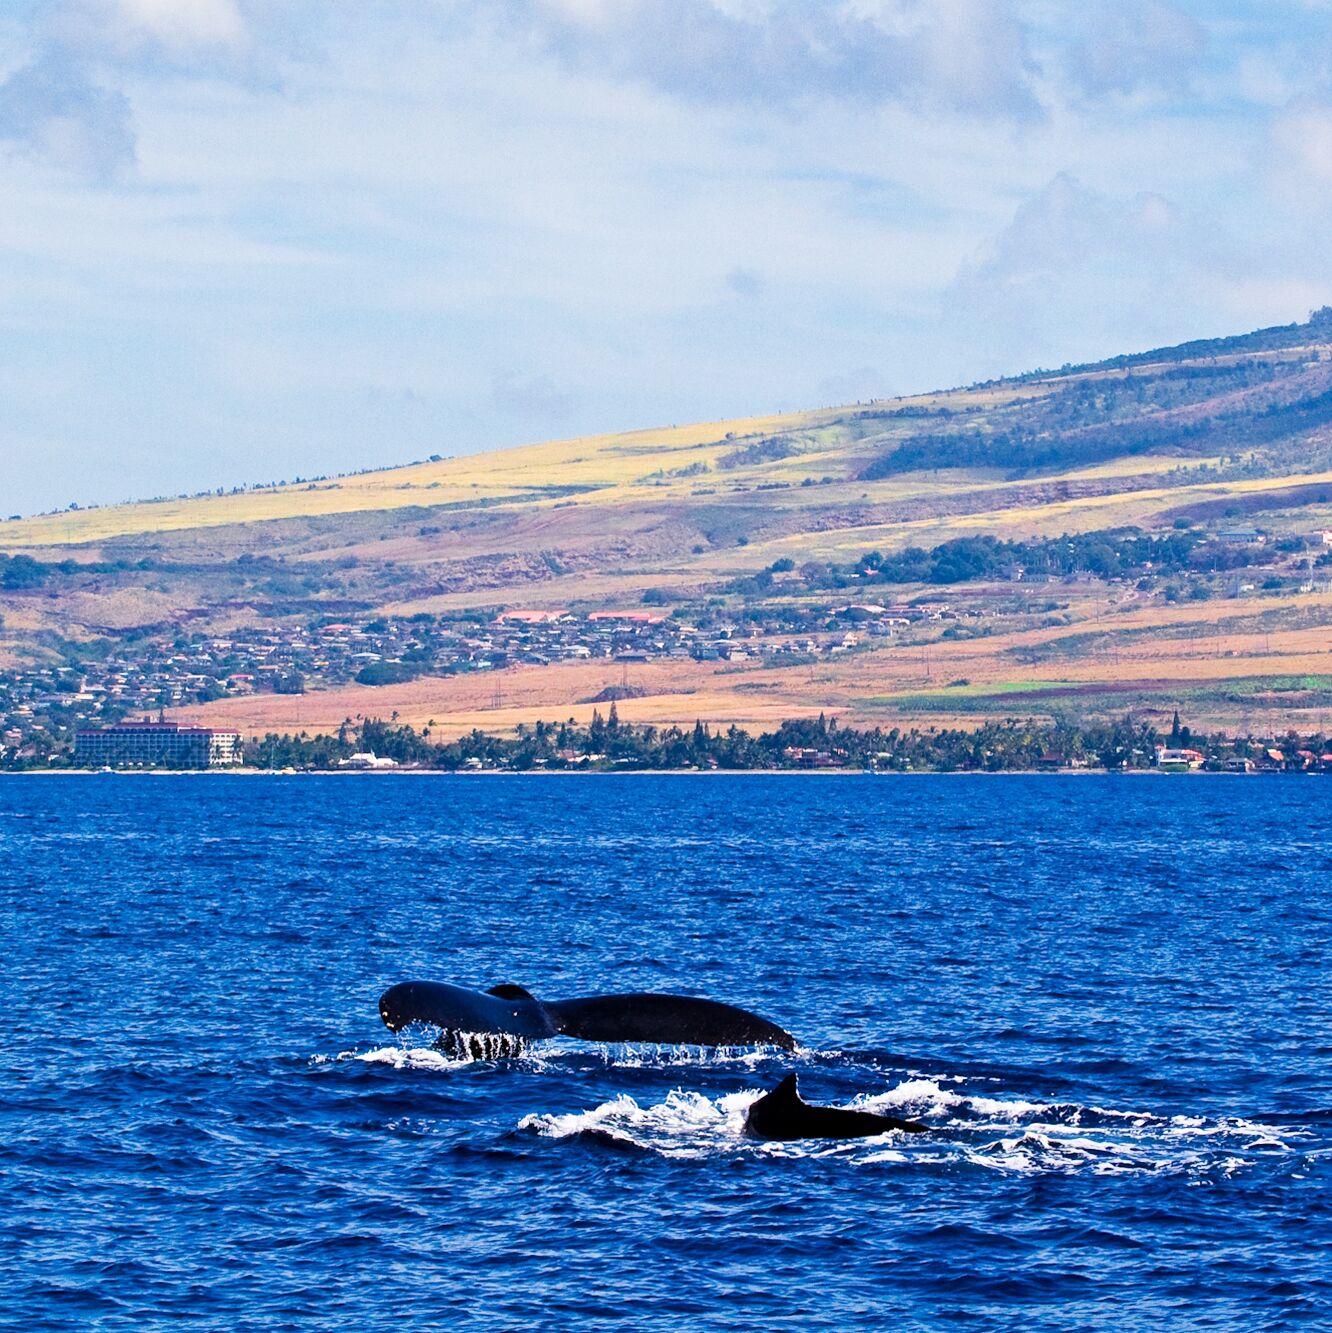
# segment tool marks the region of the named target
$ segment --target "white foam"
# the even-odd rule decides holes
[[[592,1132],[673,1157],[701,1157],[737,1145],[742,1141],[745,1110],[760,1095],[757,1090],[730,1094],[714,1100],[697,1093],[675,1089],[658,1105],[643,1107],[632,1097],[624,1093],[586,1112],[563,1114],[535,1114],[524,1117],[518,1127],[552,1138],[566,1138]]]
[[[519,1127],[557,1140],[591,1133],[669,1157],[696,1158],[747,1152],[785,1158],[838,1158],[858,1166],[893,1168],[955,1164],[1014,1174],[1124,1174],[1171,1173],[1232,1175],[1263,1156],[1291,1151],[1285,1135],[1241,1119],[1206,1120],[1199,1117],[1165,1117],[1146,1112],[967,1095],[959,1078],[910,1078],[882,1093],[859,1097],[849,1104],[865,1110],[908,1112],[939,1132],[923,1136],[893,1131],[870,1139],[759,1142],[744,1135],[746,1109],[763,1093],[752,1089],[712,1099],[676,1088],[660,1103],[645,1106],[624,1093],[589,1110],[560,1115],[532,1114],[521,1119]]]
[[[860,1109],[881,1113],[909,1109],[921,1117],[965,1110],[977,1116],[1006,1117],[1013,1119],[1027,1115],[1039,1114],[1049,1110],[1049,1104],[970,1096],[943,1086],[936,1079],[912,1078],[883,1093],[861,1096],[850,1103]]]
[[[366,1063],[387,1065],[394,1068],[427,1072],[444,1072],[466,1067],[471,1061],[464,1058],[454,1058],[432,1048],[387,1046],[364,1052],[349,1052],[339,1055],[339,1059],[350,1058]]]

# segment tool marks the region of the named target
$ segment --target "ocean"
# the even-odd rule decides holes
[[[1332,869],[1327,831],[1332,781],[1302,777],[440,776],[48,776],[0,779],[0,973],[7,1033],[0,1047],[0,1326],[6,1329],[400,1330],[405,1329],[921,1330],[1278,1329],[1332,1326]],[[406,978],[523,986],[546,999],[634,989],[702,994],[760,1012],[798,1036],[797,1052],[611,1048],[559,1041],[500,1062],[448,1059],[420,1029],[395,1037],[379,1022],[378,993]],[[845,1142],[755,1143],[741,1132],[747,1103],[794,1070],[806,1099],[922,1118],[933,1132]]]

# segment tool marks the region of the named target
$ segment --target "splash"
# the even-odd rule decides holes
[[[662,1103],[643,1107],[632,1097],[624,1093],[589,1111],[559,1115],[535,1114],[524,1117],[517,1128],[551,1138],[601,1138],[624,1145],[647,1149],[669,1158],[699,1158],[734,1149],[742,1144],[745,1110],[760,1093],[753,1091],[731,1094],[715,1099],[678,1089],[670,1092]]]
[[[803,1048],[790,1052],[771,1047],[708,1047],[693,1045],[667,1045],[627,1043],[604,1045],[576,1042],[549,1043],[547,1050],[584,1051],[594,1052],[604,1066],[629,1069],[671,1067],[727,1067],[758,1068],[778,1056],[785,1065],[806,1063],[812,1054]]]
[[[527,1043],[521,1038],[507,1034],[488,1032],[473,1032],[451,1029],[442,1029],[434,1042],[435,1049],[454,1059],[465,1061],[477,1061],[509,1059],[521,1056],[527,1050]]]
[[[365,1063],[386,1065],[396,1069],[438,1073],[466,1067],[471,1062],[469,1058],[453,1057],[433,1047],[384,1046],[364,1052],[347,1052],[339,1054],[338,1059],[352,1059]]]
[[[1296,1131],[1279,1131],[1238,1118],[1165,1117],[1148,1112],[968,1095],[958,1078],[911,1078],[880,1094],[858,1097],[847,1104],[859,1109],[905,1113],[930,1125],[936,1134],[916,1136],[891,1131],[869,1139],[758,1142],[745,1136],[745,1111],[762,1092],[753,1089],[716,1098],[676,1089],[658,1104],[646,1105],[623,1093],[587,1111],[564,1114],[530,1114],[519,1121],[518,1129],[549,1138],[607,1142],[672,1158],[702,1158],[743,1153],[774,1158],[837,1158],[858,1166],[917,1166],[932,1169],[960,1165],[1012,1174],[1121,1174],[1174,1173],[1223,1177],[1244,1169],[1262,1157],[1292,1152]]]

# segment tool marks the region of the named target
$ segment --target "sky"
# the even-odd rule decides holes
[[[645,0],[0,0],[0,515],[342,472],[535,440],[885,397],[1304,318],[1332,295],[1332,0]]]

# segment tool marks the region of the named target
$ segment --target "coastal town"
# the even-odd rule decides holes
[[[270,735],[249,741],[231,729],[168,722],[166,714],[76,730],[72,750],[11,761],[9,769],[192,770],[259,768],[291,774],[321,771],[394,771],[497,772],[667,770],[842,770],[868,773],[1074,771],[1255,774],[1332,774],[1332,738],[1295,734],[1262,739],[1193,734],[1176,713],[1167,735],[1133,721],[1078,726],[1012,720],[985,724],[971,731],[840,728],[835,718],[799,719],[757,736],[735,727],[714,730],[699,722],[691,729],[641,726],[621,721],[614,701],[605,716],[595,709],[590,724],[522,724],[513,737],[475,732],[445,743],[432,741],[428,731],[375,719],[346,723],[333,735]]]
[[[1017,544],[970,538],[887,556],[871,553],[846,565],[780,559],[750,575],[686,594],[651,588],[630,604],[503,604],[442,611],[219,615],[102,629],[97,635],[9,636],[23,651],[0,670],[0,764],[44,763],[70,753],[78,729],[116,724],[136,715],[261,695],[299,696],[350,687],[401,685],[423,678],[495,673],[497,695],[504,672],[572,664],[621,665],[625,676],[589,699],[601,703],[632,697],[631,670],[641,663],[702,663],[719,670],[808,667],[860,654],[919,650],[928,680],[931,645],[1077,625],[1105,625],[1102,615],[1231,600],[1259,601],[1275,627],[1293,598],[1325,595],[1332,572],[1332,531],[1320,530],[1294,537],[1235,526],[1205,530],[1186,528],[1152,536],[1131,530]],[[56,568],[16,556],[3,558],[5,609],[24,616],[50,597]],[[66,580],[78,578],[75,564],[58,570]],[[1037,643],[1018,654],[1049,651]]]
[[[121,745],[92,739],[156,717],[167,727],[166,711],[192,708],[191,727],[208,730],[207,705],[254,696],[302,696],[358,686],[364,700],[356,722],[376,717],[375,687],[403,685],[423,678],[491,674],[496,705],[512,672],[583,663],[613,679],[585,702],[615,705],[640,693],[631,678],[638,663],[696,663],[729,673],[805,667],[886,652],[902,662],[918,656],[928,684],[931,650],[1006,633],[1101,623],[1101,613],[1227,598],[1264,599],[1277,626],[1289,599],[1326,590],[1330,533],[1284,542],[1284,552],[1257,530],[1224,530],[1206,538],[1115,536],[1129,572],[1093,571],[1098,550],[1089,542],[1054,551],[1065,567],[1049,572],[1051,542],[1028,548],[1029,570],[994,543],[956,542],[906,557],[915,576],[923,558],[931,583],[897,589],[903,557],[868,557],[844,567],[781,561],[714,594],[683,601],[649,591],[636,606],[501,606],[432,613],[256,618],[222,629],[175,624],[134,628],[87,642],[63,641],[40,660],[0,671],[0,769],[137,764],[194,767],[272,760],[273,739],[227,740],[201,765],[195,743]],[[1264,734],[1260,718],[1241,741],[1216,733],[1206,745],[1183,746],[1152,736],[1111,761],[1097,758],[1098,745],[1029,744],[999,760],[978,750],[964,759],[927,745],[913,755],[791,744],[720,755],[714,749],[671,761],[686,767],[1037,768],[1125,767],[1244,772],[1326,772],[1332,761],[1320,735]],[[345,735],[337,747],[290,755],[294,767],[448,767],[495,768],[662,765],[653,742],[634,754],[604,755],[594,738],[533,752],[502,738],[474,753],[377,756],[371,764]],[[1069,723],[1058,714],[1042,724],[1056,729]]]
[[[515,609],[450,617],[419,614],[399,619],[375,617],[358,622],[326,620],[302,627],[284,624],[241,627],[224,634],[155,633],[127,636],[106,654],[0,674],[0,762],[44,757],[66,749],[79,727],[120,722],[132,714],[262,693],[297,694],[355,683],[370,686],[399,683],[418,677],[596,660],[629,664],[659,660],[793,663],[855,651],[870,640],[892,637],[915,625],[942,624],[958,617],[947,602],[924,600],[910,605],[838,604],[738,618],[703,607],[686,619],[658,607],[576,613],[560,609]]]

